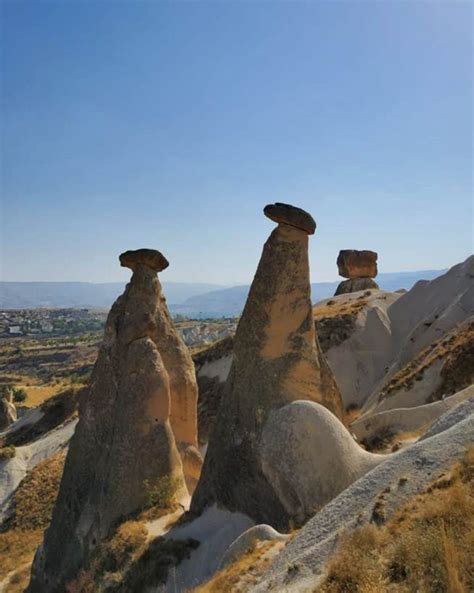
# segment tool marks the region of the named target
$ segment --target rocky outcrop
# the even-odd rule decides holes
[[[4,397],[0,399],[0,431],[4,430],[14,422],[17,420],[17,415],[16,408],[13,402],[11,397]]]
[[[378,253],[367,250],[360,251],[354,250],[341,250],[337,259],[338,272],[340,276],[349,279],[340,283],[336,289],[335,296],[348,293],[379,288],[377,284],[373,279],[377,274],[377,261]]]
[[[335,292],[335,296],[355,292],[374,289],[378,290],[379,288],[378,284],[371,278],[356,278],[343,281],[339,284]]]
[[[447,421],[440,419],[438,429],[431,432],[428,438],[422,439],[411,447],[387,456],[385,461],[363,476],[343,491],[310,520],[305,525],[274,559],[266,571],[247,591],[254,593],[273,591],[297,592],[318,590],[319,580],[327,568],[327,562],[343,534],[371,523],[389,520],[403,505],[428,488],[431,483],[462,457],[474,438],[474,402],[466,401],[447,413]],[[296,567],[291,572],[288,567]],[[460,414],[455,413],[461,407]]]
[[[300,525],[313,516],[327,503],[363,475],[384,460],[384,456],[367,452],[358,445],[343,424],[323,406],[310,401],[296,401],[271,412],[263,430],[261,444],[261,461],[264,474],[277,492],[287,511]]]
[[[313,218],[298,209],[298,227],[290,206],[285,206],[286,216],[278,209],[279,224],[266,243],[235,337],[232,366],[226,384],[216,423],[210,441],[200,481],[193,498],[191,509],[197,513],[216,502],[231,510],[243,512],[258,522],[268,523],[276,527],[286,525],[291,517],[279,496],[262,471],[260,459],[260,444],[263,427],[270,412],[292,401],[303,399],[322,403],[338,417],[342,417],[342,406],[339,392],[331,372],[320,349],[314,326],[310,294],[308,254],[308,229]],[[264,212],[273,213],[272,208],[267,207]]]
[[[70,444],[61,486],[50,526],[35,558],[29,592],[55,593],[64,590],[64,585],[88,560],[92,551],[118,521],[146,507],[150,501],[150,490],[164,481],[171,482],[177,496],[185,493],[182,466],[173,431],[178,435],[177,440],[191,447],[196,443],[195,416],[189,398],[193,385],[191,369],[184,368],[185,378],[179,376],[178,366],[182,360],[188,361],[184,348],[171,323],[156,272],[164,267],[165,260],[158,251],[141,250],[121,255],[121,263],[134,271],[125,291],[113,305],[108,317],[103,341],[94,370],[88,395],[81,401],[78,426]],[[190,463],[195,476],[195,458]]]

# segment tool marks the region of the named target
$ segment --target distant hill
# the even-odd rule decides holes
[[[47,308],[109,308],[119,294],[123,292],[125,283],[107,283],[99,284],[83,282],[0,282],[0,309]],[[228,288],[220,285],[201,283],[163,282],[163,289],[172,314],[180,314],[195,318],[231,316],[239,315],[243,309],[250,285],[241,285]],[[425,270],[412,272],[382,273],[377,276],[377,281],[380,287],[390,292],[403,288],[408,290],[420,279],[430,280],[442,274],[445,270]],[[312,283],[312,298],[314,302],[333,295],[340,281]]]
[[[109,308],[115,300],[124,290],[125,283],[103,283],[99,284],[84,282],[0,282],[0,309],[53,308]],[[223,286],[205,283],[164,282],[163,287],[168,302],[179,305],[191,297],[221,288]]]
[[[190,297],[183,303],[172,307],[173,314],[179,313],[193,318],[231,316],[239,315],[243,309],[250,285],[241,285],[233,287],[216,290]],[[430,280],[442,274],[446,270],[424,270],[420,271],[391,273],[382,273],[377,276],[376,281],[382,289],[389,291],[404,289],[409,290],[419,279]],[[315,283],[311,285],[313,303],[333,295],[340,281]]]

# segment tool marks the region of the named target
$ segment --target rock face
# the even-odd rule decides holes
[[[182,465],[174,436],[189,457],[189,450],[196,442],[196,402],[191,360],[172,325],[156,272],[164,257],[149,249],[143,258],[142,254],[130,252],[120,257],[122,264],[131,267],[134,273],[123,295],[114,303],[108,317],[103,341],[94,370],[88,396],[81,402],[79,423],[70,445],[60,490],[49,528],[35,558],[29,592],[54,593],[64,590],[64,585],[88,559],[93,548],[106,536],[117,521],[144,508],[149,502],[149,490],[162,481],[171,480],[178,496],[185,493]],[[184,361],[183,376],[178,375],[179,364]],[[191,459],[191,466],[195,475],[195,459]],[[184,365],[189,359],[189,369]]]
[[[379,288],[378,284],[371,278],[354,278],[356,279],[351,279],[341,282],[336,289],[335,296],[355,292],[374,289],[378,290]]]
[[[16,408],[14,404],[11,400],[11,398],[7,398],[0,399],[0,431],[4,430],[14,422],[17,420],[17,415]]]
[[[373,278],[377,276],[377,263],[378,253],[368,250],[364,250],[360,251],[356,250],[341,250],[337,259],[338,272],[340,276],[350,279],[361,278]]]
[[[307,401],[296,401],[271,412],[263,430],[261,446],[261,459],[263,472],[278,494],[288,513],[301,524],[316,514],[318,510],[355,481],[387,457],[367,452],[356,443],[346,428],[337,418],[321,405]]]
[[[260,443],[262,430],[270,411],[295,400],[304,399],[322,403],[336,415],[342,418],[342,406],[339,392],[331,372],[320,350],[313,322],[310,292],[308,254],[308,231],[281,221],[267,241],[234,339],[234,350],[231,370],[227,380],[215,427],[211,436],[201,478],[192,501],[191,510],[199,512],[216,502],[229,509],[245,513],[257,522],[269,523],[275,527],[287,525],[290,515],[262,471],[260,460]],[[265,214],[272,210],[267,206]]]

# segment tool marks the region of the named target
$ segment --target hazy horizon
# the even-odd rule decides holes
[[[309,210],[319,225],[310,242],[312,282],[337,280],[336,256],[340,249],[372,249],[378,252],[380,271],[443,269],[460,262],[474,251],[472,209],[472,6],[468,3],[343,2],[283,3],[178,3],[34,2],[3,2],[2,159],[2,279],[10,281],[80,281],[100,283],[126,281],[130,271],[119,268],[118,253],[140,247],[159,248],[171,262],[163,280],[238,285],[251,282],[265,241],[274,225],[261,214],[264,204],[281,200]]]

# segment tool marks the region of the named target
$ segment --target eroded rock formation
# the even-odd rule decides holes
[[[226,384],[215,427],[211,437],[200,481],[192,501],[192,510],[199,512],[216,501],[231,510],[244,512],[256,521],[269,523],[275,527],[286,526],[290,516],[275,490],[262,472],[259,449],[262,430],[270,411],[295,400],[303,399],[322,403],[338,417],[342,417],[342,406],[339,392],[331,372],[320,349],[315,331],[311,304],[308,253],[308,232],[314,232],[315,222],[308,213],[287,205],[268,205],[264,211],[268,217],[279,222],[267,241],[235,336],[232,366]]]
[[[49,528],[35,558],[29,592],[54,593],[64,590],[64,585],[87,561],[93,548],[105,537],[119,520],[139,511],[149,504],[150,489],[169,479],[178,497],[186,492],[181,461],[173,431],[186,457],[192,457],[192,448],[196,443],[196,389],[191,360],[170,319],[157,274],[169,264],[159,252],[148,250],[122,253],[121,264],[134,270],[131,281],[112,307],[107,320],[103,341],[94,370],[88,395],[81,403],[79,423],[70,444],[60,491]],[[193,457],[190,464],[195,475],[196,461]],[[181,363],[184,376],[178,376]]]
[[[12,400],[12,396],[0,398],[0,431],[4,430],[14,422],[17,420],[17,415],[16,408]]]
[[[287,511],[300,525],[312,517],[326,504],[351,484],[383,460],[384,456],[367,452],[358,445],[344,425],[332,414],[321,405],[307,401],[296,401],[271,412],[262,432],[261,460],[264,473],[277,492]]]
[[[379,289],[377,284],[373,279],[378,275],[377,264],[378,253],[368,250],[340,250],[337,260],[338,272],[340,276],[348,279],[340,283],[336,290],[335,295],[345,294],[347,293],[370,289]]]

